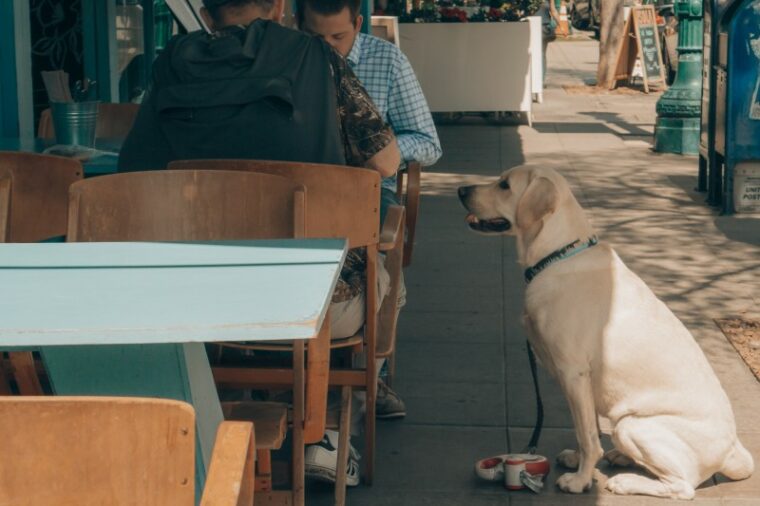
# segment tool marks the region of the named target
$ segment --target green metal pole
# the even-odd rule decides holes
[[[654,151],[697,155],[699,142],[701,109],[702,61],[703,35],[702,0],[675,0],[674,8],[679,20],[678,46],[679,59],[675,83],[663,95],[657,103],[656,110],[658,115],[655,130]]]
[[[104,102],[118,102],[119,91],[118,56],[116,45],[116,0],[82,0],[82,22],[84,57],[85,77],[97,80],[97,99]]]
[[[0,10],[0,67],[0,135],[14,137],[34,137],[34,115],[32,89],[32,70],[29,2],[23,0],[1,1]]]
[[[361,5],[361,14],[364,20],[362,26],[361,31],[368,34],[371,33],[371,17],[373,0],[362,0]]]

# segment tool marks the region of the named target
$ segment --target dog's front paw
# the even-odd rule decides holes
[[[563,450],[557,455],[556,460],[558,464],[569,469],[577,469],[579,466],[579,455],[578,450],[566,449]]]
[[[582,476],[578,473],[565,473],[558,478],[556,484],[562,491],[576,494],[581,493],[591,488],[592,484],[592,479]]]

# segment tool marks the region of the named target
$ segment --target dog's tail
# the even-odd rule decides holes
[[[753,457],[737,438],[724,463],[720,473],[732,480],[742,480],[750,477],[754,470],[754,464]]]

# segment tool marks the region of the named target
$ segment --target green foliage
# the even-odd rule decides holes
[[[425,0],[419,9],[415,9],[408,13],[402,12],[392,12],[390,2],[388,12],[399,16],[399,23],[422,22],[426,23],[435,22],[493,22],[518,21],[524,17],[535,14],[542,4],[542,0],[480,0],[479,9],[473,12],[471,8],[466,12],[462,7],[473,7],[473,0]],[[476,2],[475,7],[479,7]]]
[[[541,6],[543,2],[542,0],[520,0],[519,2],[521,5],[521,9],[524,13],[524,16],[530,16],[535,14]]]

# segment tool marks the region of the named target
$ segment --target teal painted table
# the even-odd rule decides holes
[[[96,139],[96,149],[113,154],[98,156],[82,162],[86,177],[98,175],[117,173],[118,154],[124,139]],[[53,140],[28,137],[0,137],[0,151],[16,151],[36,153],[41,153],[49,147],[55,144]]]
[[[188,401],[196,408],[198,443],[196,463],[196,489],[202,490],[218,424],[223,417],[203,342],[224,341],[258,341],[312,338],[320,328],[346,252],[346,241],[331,239],[197,243],[74,243],[0,244],[0,350],[39,350],[56,395],[118,395],[164,397]]]

